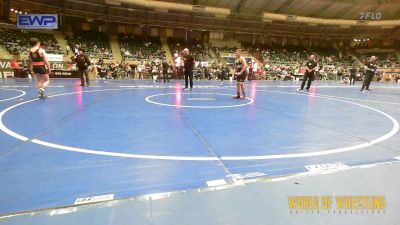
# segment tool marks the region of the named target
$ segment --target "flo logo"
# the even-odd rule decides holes
[[[382,13],[380,12],[360,12],[359,15],[359,19],[362,20],[378,20],[382,19]]]

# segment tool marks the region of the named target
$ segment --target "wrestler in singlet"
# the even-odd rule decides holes
[[[242,60],[246,60],[245,59],[241,57],[241,58],[235,60],[235,64],[236,70],[235,72],[237,73],[236,78],[237,81],[240,82],[244,82],[246,78],[246,74],[247,70],[244,70],[241,74],[241,72],[243,68]]]
[[[31,60],[32,68],[33,66],[33,71],[36,75],[41,74],[48,74],[48,70],[46,68],[44,58],[39,52],[39,50],[42,48],[37,48],[37,50],[33,52],[31,51],[29,52],[29,56]]]
[[[242,57],[242,51],[241,49],[237,49],[235,53],[236,58],[234,66],[234,76],[237,81],[237,96],[233,98],[241,99],[240,98],[240,92],[242,92],[243,97],[241,98],[245,99],[246,97],[244,82],[246,78],[247,74],[247,65],[244,57]]]
[[[45,94],[45,89],[49,83],[49,73],[51,73],[50,65],[46,58],[46,54],[45,50],[40,47],[40,43],[38,39],[34,38],[31,38],[30,43],[31,41],[31,48],[29,52],[30,64],[30,71],[34,72],[35,76],[36,76],[39,96],[40,100],[45,98],[44,92]]]

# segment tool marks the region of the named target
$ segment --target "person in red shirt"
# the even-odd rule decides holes
[[[16,59],[15,58],[10,62],[10,66],[14,71],[14,77],[19,77],[20,75],[20,66]]]

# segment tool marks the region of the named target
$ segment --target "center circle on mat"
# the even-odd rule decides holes
[[[251,104],[255,101],[250,98],[242,99],[244,100],[224,101],[220,101],[223,99],[231,98],[235,96],[235,95],[219,93],[164,93],[148,96],[145,100],[150,103],[162,106],[176,107],[183,108],[202,108],[206,109],[221,108],[226,108],[239,107]],[[232,104],[232,102],[239,102],[239,104]],[[221,104],[221,102],[223,103],[225,102],[229,104]],[[201,105],[200,103],[205,103],[205,105]]]
[[[10,91],[15,91],[20,93],[19,95],[12,97],[11,97],[4,99],[0,99],[0,102],[2,102],[10,100],[19,98],[27,94],[26,93],[26,92],[21,90],[15,89],[0,89],[0,91],[5,91],[3,90]]]
[[[7,108],[0,112],[0,130],[13,137],[22,141],[29,142],[44,146],[61,150],[81,153],[117,157],[147,159],[170,160],[195,161],[208,161],[231,160],[264,160],[273,159],[296,158],[309,157],[334,154],[357,150],[377,144],[390,138],[396,134],[399,130],[399,125],[398,121],[388,114],[375,108],[357,103],[345,100],[315,95],[314,97],[351,104],[379,113],[392,122],[393,126],[391,130],[382,136],[372,140],[366,141],[363,143],[351,146],[312,152],[280,154],[267,155],[243,156],[211,156],[207,157],[199,156],[186,156],[164,155],[154,155],[138,154],[124,153],[112,151],[107,151],[88,149],[62,145],[24,136],[13,131],[4,125],[3,120],[4,115],[11,110],[25,104],[38,101],[38,99],[29,100],[15,104]],[[61,96],[94,92],[113,91],[119,91],[133,89],[133,88],[125,89],[108,89],[84,91],[65,93],[48,96],[49,99]],[[286,94],[303,96],[307,97],[307,95],[289,92],[278,92],[281,93],[286,93]]]

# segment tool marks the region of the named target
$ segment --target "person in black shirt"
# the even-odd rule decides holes
[[[97,65],[103,66],[104,62],[105,61],[101,58],[100,57],[97,63]]]
[[[129,71],[128,69],[129,73],[128,76],[129,74],[129,79],[134,79],[134,77],[136,66],[135,64],[129,64]]]
[[[168,77],[168,73],[169,65],[165,59],[164,59],[162,63],[162,72],[163,70],[164,83],[166,83],[166,81],[170,82]]]
[[[378,68],[376,61],[376,57],[375,56],[371,56],[370,60],[366,63],[365,68],[365,78],[364,76],[363,84],[360,90],[361,91],[365,90],[364,89],[364,88],[368,91],[370,91],[369,87],[372,80],[374,76],[377,72]]]
[[[111,63],[108,68],[107,77],[111,79],[111,78],[116,79],[117,75],[117,70],[116,65],[115,63]]]
[[[317,70],[318,64],[315,60],[315,56],[311,54],[309,59],[306,63],[306,70],[304,74],[303,80],[301,86],[302,87],[296,90],[301,91],[302,91],[304,87],[307,80],[308,78],[308,81],[306,89],[308,91],[314,78],[315,71]]]
[[[186,48],[185,48],[182,53],[184,57],[184,68],[185,84],[185,88],[183,89],[187,89],[188,87],[188,80],[190,80],[190,90],[192,90],[193,86],[193,71],[195,63],[195,61],[194,57],[190,54],[189,55],[189,50]]]
[[[354,64],[352,68],[350,68],[349,73],[350,71],[349,85],[354,85],[357,71],[357,67],[356,69]]]
[[[84,50],[83,48],[79,48],[78,54],[75,59],[76,65],[78,69],[80,74],[81,84],[80,86],[85,86],[85,78],[86,76],[86,81],[88,87],[90,83],[89,80],[89,75],[88,68],[90,64],[90,61],[88,57],[84,52]]]

